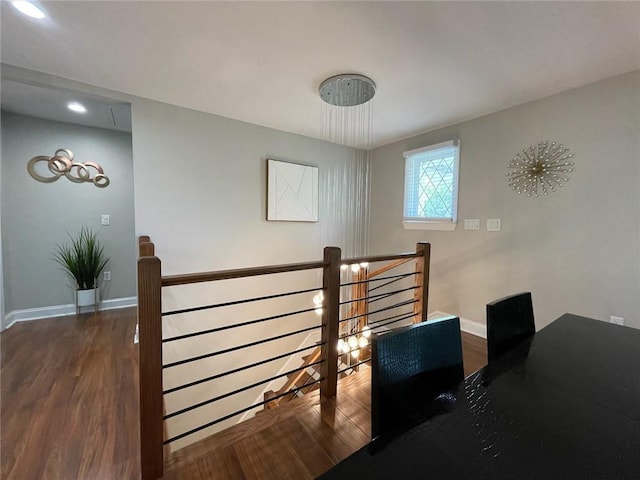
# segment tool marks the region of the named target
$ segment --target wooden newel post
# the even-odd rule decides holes
[[[149,256],[151,257],[155,255],[155,249],[154,245],[151,241],[150,236],[143,235],[138,237],[139,257],[144,257]]]
[[[152,257],[155,255],[155,251],[154,244],[150,242],[142,242],[140,243],[139,244],[139,256],[142,257]]]
[[[416,277],[415,282],[418,287],[415,291],[414,298],[416,302],[414,305],[414,312],[413,323],[419,323],[427,320],[428,310],[429,282],[430,260],[430,243],[420,242],[416,246],[416,253],[422,254],[417,256],[415,261]]]
[[[161,292],[161,263],[159,257],[139,257],[138,264],[138,302],[140,411],[141,465],[141,480],[155,480],[163,477],[163,420],[162,363]]]
[[[321,357],[324,361],[321,370],[320,395],[322,399],[329,399],[336,396],[337,384],[337,365],[338,353],[337,349],[339,325],[340,291],[340,273],[341,249],[337,247],[325,247],[324,252],[323,285],[324,301],[322,317],[322,336]]]

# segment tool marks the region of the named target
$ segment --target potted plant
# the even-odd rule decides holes
[[[84,225],[76,237],[69,235],[71,243],[61,245],[57,243],[54,259],[74,280],[76,284],[76,301],[77,307],[92,305],[96,304],[99,297],[98,279],[110,259],[104,255],[104,248],[97,239],[97,234]]]

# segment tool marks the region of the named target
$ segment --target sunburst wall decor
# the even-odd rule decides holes
[[[569,179],[567,174],[573,171],[574,163],[569,160],[574,157],[563,144],[558,144],[554,141],[540,141],[536,146],[532,145],[518,153],[510,162],[507,168],[511,171],[507,174],[509,186],[519,194],[524,193],[528,196],[537,197],[541,194],[548,195],[550,191],[555,192],[558,188],[563,186]]]

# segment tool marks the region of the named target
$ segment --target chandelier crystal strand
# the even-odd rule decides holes
[[[541,141],[536,146],[531,145],[517,154],[510,162],[507,168],[512,170],[507,174],[509,186],[519,194],[525,193],[529,197],[539,197],[540,194],[547,195],[561,187],[569,180],[568,173],[572,173],[575,163],[570,160],[574,157],[563,144],[558,144],[554,141]]]
[[[348,165],[341,165],[332,173],[326,172],[324,208],[335,227],[327,226],[326,228],[336,230],[323,232],[323,243],[339,242],[345,257],[366,255],[369,235],[370,152],[372,141],[372,108],[375,85],[369,78],[356,74],[345,74],[332,77],[321,83],[319,90],[321,102],[322,139],[328,142],[355,148],[353,158]]]

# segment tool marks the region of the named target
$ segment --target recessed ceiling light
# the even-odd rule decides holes
[[[71,102],[66,106],[72,111],[78,113],[86,113],[86,108],[81,103],[77,102]]]
[[[12,1],[12,5],[19,11],[24,14],[32,18],[41,19],[45,17],[45,13],[37,6],[33,3],[29,1],[23,0],[16,0]]]

